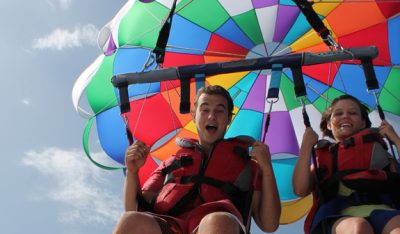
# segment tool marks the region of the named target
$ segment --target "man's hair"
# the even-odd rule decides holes
[[[198,104],[198,100],[201,95],[202,94],[215,95],[219,95],[225,97],[227,101],[228,106],[228,111],[229,115],[232,115],[233,113],[233,100],[229,93],[226,89],[221,86],[217,85],[208,85],[210,86],[202,87],[200,88],[197,93],[194,102],[194,106],[196,110]]]
[[[368,115],[368,111],[369,111],[368,107],[363,104],[356,98],[350,95],[343,95],[334,99],[330,105],[322,114],[320,125],[320,129],[324,136],[327,136],[333,139],[334,139],[334,137],[332,131],[328,129],[328,123],[330,120],[332,113],[334,105],[341,100],[351,100],[355,102],[358,105],[361,112],[361,117],[363,121],[364,119],[366,124],[366,128],[372,127],[371,126],[371,122]]]

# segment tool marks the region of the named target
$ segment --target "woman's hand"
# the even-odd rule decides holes
[[[382,120],[381,124],[379,128],[379,132],[382,136],[387,138],[391,141],[397,145],[400,145],[400,139],[399,137],[392,126],[386,120]]]
[[[318,141],[319,136],[318,135],[311,127],[307,127],[303,135],[302,143],[302,147],[306,147],[308,149],[313,147]]]

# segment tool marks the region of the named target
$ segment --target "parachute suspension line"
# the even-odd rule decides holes
[[[306,110],[305,101],[305,96],[301,98],[300,97],[300,101],[302,105],[302,112],[304,124],[306,128],[308,127],[312,128],[311,127],[309,116]],[[314,166],[315,176],[316,182],[319,183],[319,179],[321,178],[319,174],[318,167],[317,163],[316,156],[315,148],[313,146],[312,151],[312,162]]]
[[[377,95],[377,92],[373,92],[374,97],[377,105],[376,105],[378,112],[379,116],[382,121],[385,120],[385,115],[381,106],[380,105]],[[394,143],[388,138],[386,137],[388,141],[390,150],[392,154],[392,155],[395,159],[398,170],[399,170],[400,164],[399,160],[400,158],[400,154],[396,160],[396,155],[395,151],[393,147]]]
[[[219,51],[205,50],[193,48],[177,46],[173,45],[169,45],[165,47],[168,48],[180,50],[192,52],[199,52],[203,54],[207,53],[207,55],[219,55],[232,56],[240,58],[244,58],[245,56],[242,54],[231,53],[227,52]],[[253,52],[261,57],[264,55],[258,53],[251,50],[249,51]]]
[[[363,69],[366,81],[367,89],[368,92],[372,92],[375,98],[379,115],[381,120],[385,120],[385,116],[383,110],[380,105],[379,102],[377,95],[377,91],[373,91],[373,90],[377,90],[379,89],[379,85],[374,69],[371,57],[365,57],[360,59],[361,60],[361,64]],[[386,137],[389,143],[389,147],[394,158],[396,154],[393,147],[394,143],[388,138]],[[397,167],[399,167],[399,162],[396,160]]]
[[[180,8],[176,10],[176,13],[178,13],[185,8],[191,3],[194,1],[192,0],[188,0],[190,1],[186,1],[188,2]]]
[[[168,100],[169,105],[170,113],[172,120],[174,128],[175,133],[175,137],[178,133],[175,120],[173,113],[172,102],[170,96],[169,90],[168,88],[168,84],[169,83],[165,82],[165,86],[167,91],[166,90],[167,94]]]
[[[320,97],[324,99],[327,103],[331,103],[331,100],[326,96],[320,92],[318,90],[308,83],[306,86],[313,91]]]
[[[143,111],[144,107],[146,103],[149,92],[151,85],[152,84],[148,84],[148,86],[144,99],[144,101],[143,101],[139,112],[137,121],[136,121],[134,129],[132,133],[133,133],[133,136],[136,132],[137,128],[140,121],[141,115]]]
[[[267,114],[267,117],[265,122],[264,131],[262,138],[262,142],[265,142],[265,138],[269,128],[271,116],[272,107],[275,102],[273,101],[266,100],[266,102],[270,104],[269,110]],[[278,101],[277,99],[276,101]]]
[[[307,95],[303,77],[303,74],[301,70],[301,66],[299,67],[291,67],[292,72],[293,76],[294,85],[295,93],[296,97],[301,100],[300,101],[302,105],[302,109],[303,121],[306,128],[309,127],[311,128],[310,120],[307,111],[306,112],[305,101],[306,95]],[[317,184],[318,184],[320,176],[319,175],[318,167],[317,163],[316,156],[315,148],[313,146],[311,153],[312,158],[312,162],[314,166],[315,175]]]

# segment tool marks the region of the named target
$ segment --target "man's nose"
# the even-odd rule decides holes
[[[216,112],[214,111],[210,111],[208,117],[210,119],[215,119],[216,115]]]

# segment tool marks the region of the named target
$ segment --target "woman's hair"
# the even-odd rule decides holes
[[[371,122],[368,115],[368,111],[369,111],[368,107],[363,104],[357,99],[354,97],[350,95],[343,95],[334,99],[330,105],[322,114],[320,125],[320,129],[324,136],[327,136],[331,138],[335,138],[334,137],[331,130],[329,130],[327,126],[332,114],[333,106],[334,108],[335,104],[341,100],[351,100],[355,102],[359,107],[361,112],[361,118],[366,121],[366,126],[367,128],[371,127]]]
[[[217,85],[212,85],[204,87],[203,87],[199,89],[195,97],[194,104],[195,109],[197,108],[198,102],[199,97],[200,99],[201,94],[215,95],[219,95],[225,97],[227,101],[228,112],[230,116],[231,115],[233,114],[233,100],[229,93],[226,89],[221,86]]]

